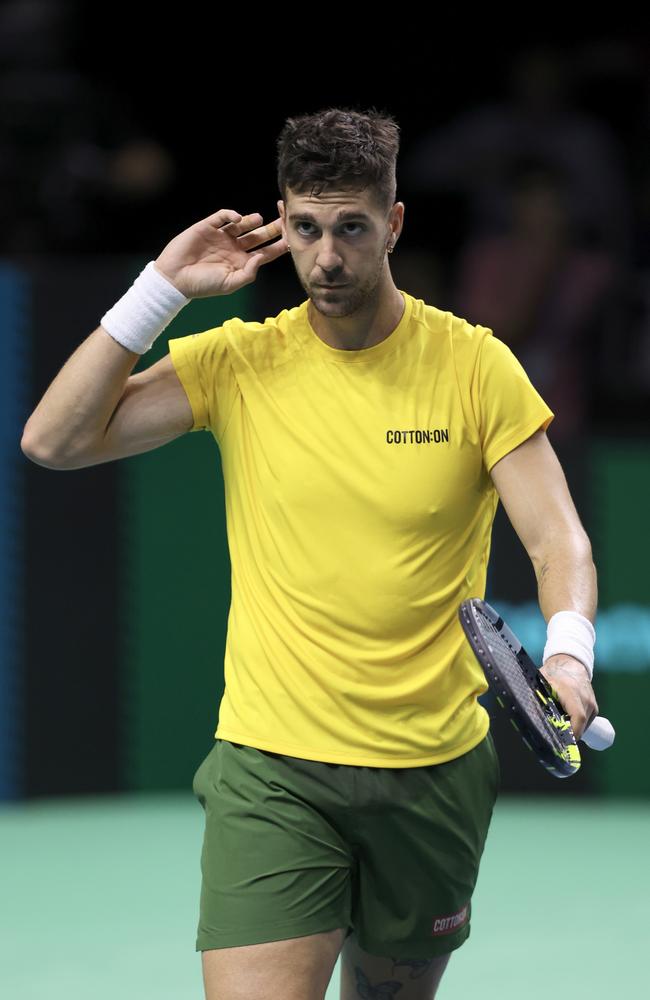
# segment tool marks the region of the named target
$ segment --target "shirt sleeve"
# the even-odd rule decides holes
[[[479,395],[475,402],[475,410],[479,415],[479,431],[484,462],[488,474],[498,461],[540,428],[547,429],[555,415],[531,382],[523,367],[508,345],[493,335],[492,330],[483,327],[486,332],[482,339],[478,368],[478,378],[474,384],[474,391]]]
[[[195,420],[190,431],[211,430],[218,442],[222,437],[239,391],[237,381],[231,363],[227,344],[228,320],[223,326],[168,340],[169,352],[177,374],[184,388]]]

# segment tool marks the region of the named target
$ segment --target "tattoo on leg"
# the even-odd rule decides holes
[[[412,967],[409,976],[410,979],[416,979],[424,975],[431,965],[432,959],[427,960],[421,959],[413,959],[401,958],[403,959],[392,958],[394,967],[400,965],[404,965]]]
[[[385,1000],[396,995],[402,988],[404,984],[394,980],[388,980],[373,986],[363,971],[359,966],[355,966],[356,982],[356,987],[358,995],[365,1000]]]
[[[373,986],[360,966],[355,966],[357,993],[364,1000],[388,1000],[399,992],[404,984],[396,980],[387,980]],[[398,966],[409,966],[411,970],[408,979],[416,979],[425,974],[431,965],[432,960],[414,959],[404,959],[392,958],[394,968]]]

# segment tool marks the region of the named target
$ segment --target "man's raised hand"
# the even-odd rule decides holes
[[[288,251],[287,241],[281,235],[282,231],[280,217],[267,225],[260,224],[263,218],[258,212],[243,216],[233,210],[222,209],[196,223],[171,240],[154,262],[154,266],[187,298],[198,298],[229,294],[254,281],[261,265],[275,259]],[[277,236],[281,238],[254,252],[250,251]]]

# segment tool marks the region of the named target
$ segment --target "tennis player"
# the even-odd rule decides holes
[[[221,451],[233,585],[225,654],[225,687],[213,746],[194,774],[193,791],[205,812],[198,939],[207,1000],[322,1000],[341,953],[341,1000],[398,995],[403,1000],[433,998],[449,958],[469,937],[472,897],[501,777],[487,712],[477,699],[488,686],[457,619],[461,600],[484,596],[493,521],[499,497],[535,568],[541,610],[550,627],[543,670],[563,700],[578,738],[598,710],[592,686],[596,575],[591,548],[546,431],[554,416],[509,348],[492,331],[397,289],[388,264],[403,231],[405,203],[395,200],[399,129],[392,116],[377,112],[332,108],[286,120],[278,140],[279,217],[265,224],[262,216],[221,209],[174,237],[63,366],[26,424],[21,445],[27,457],[51,469],[76,469],[148,451],[189,432],[209,431]],[[232,318],[217,327],[170,340],[166,357],[133,376],[132,367],[190,299],[229,294],[254,281],[260,268],[289,252],[306,298],[263,322]]]

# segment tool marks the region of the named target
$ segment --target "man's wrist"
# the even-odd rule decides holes
[[[174,286],[172,282],[154,266],[154,261],[149,261],[131,287],[113,307],[103,315],[99,323],[114,339],[133,352],[143,354],[151,347],[157,337],[190,300]]]
[[[589,681],[591,681],[592,677],[587,666],[584,662],[574,655],[569,653],[556,653],[545,659],[543,665],[552,668],[556,666],[559,668],[566,666],[571,666],[575,664],[583,669]]]

